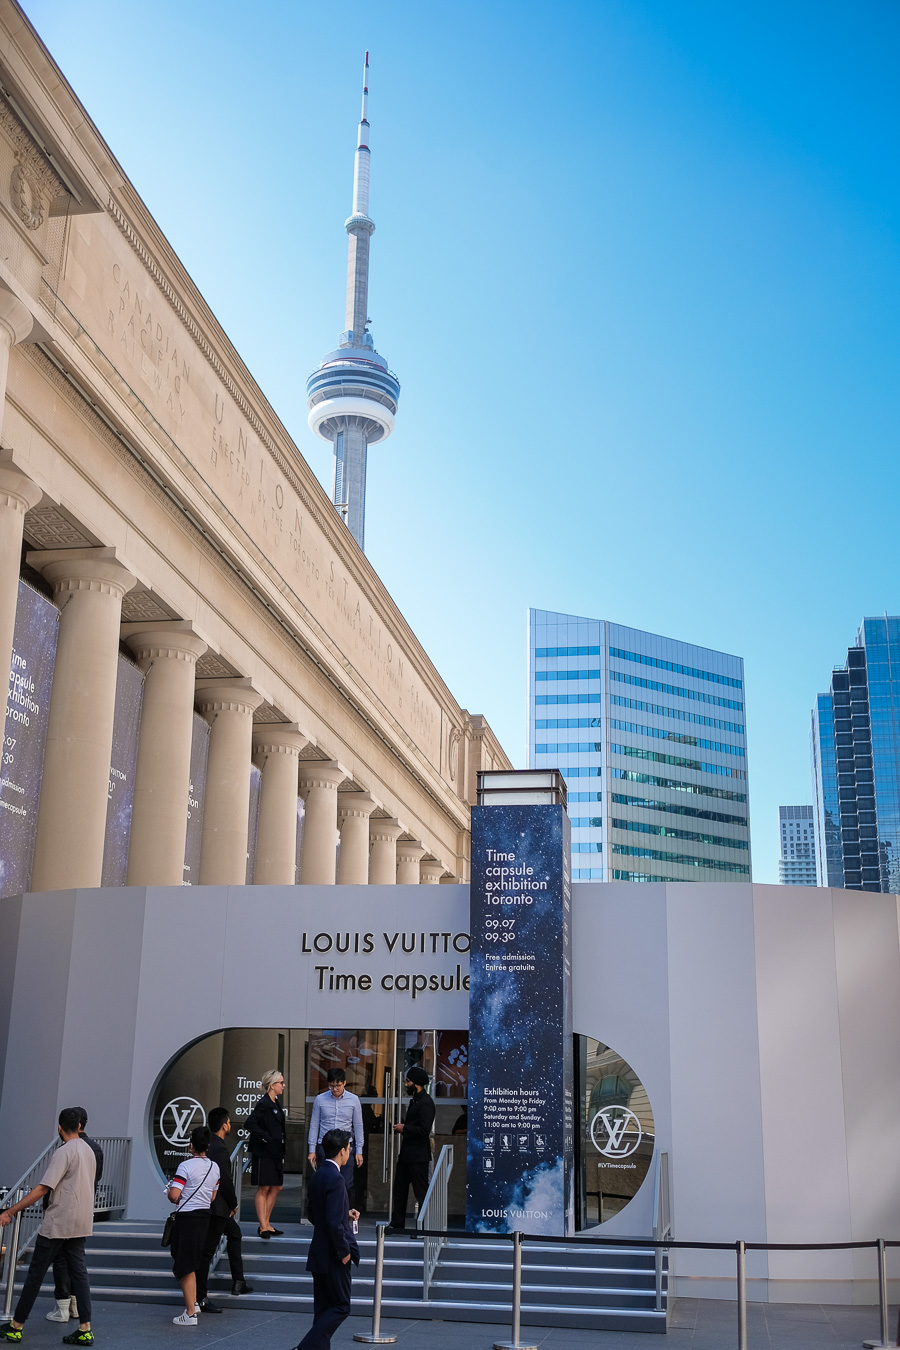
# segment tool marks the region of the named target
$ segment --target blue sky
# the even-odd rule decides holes
[[[744,656],[755,879],[777,880],[777,804],[810,801],[808,711],[866,614],[896,613],[900,275],[898,174],[900,8],[892,2],[662,0],[366,6],[154,0],[153,8],[109,0],[24,0],[27,13],[321,481],[330,488],[330,449],[307,429],[304,381],[342,329],[346,244],[362,53],[370,48],[373,172],[372,334],[404,385],[394,437],[369,455],[367,553],[462,705],[487,715],[516,764],[524,763],[527,606],[605,618]]]

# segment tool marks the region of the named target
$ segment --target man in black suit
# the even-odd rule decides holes
[[[413,1066],[406,1071],[405,1088],[411,1099],[404,1124],[394,1124],[393,1129],[402,1136],[395,1174],[392,1198],[392,1208],[389,1231],[404,1231],[409,1188],[411,1184],[415,1198],[421,1209],[429,1184],[429,1166],[431,1159],[431,1132],[435,1117],[435,1103],[425,1089],[429,1081],[428,1075],[421,1067]]]
[[[207,1123],[212,1135],[206,1157],[218,1164],[220,1177],[219,1187],[211,1207],[206,1243],[196,1274],[197,1285],[196,1298],[203,1313],[220,1313],[221,1307],[211,1302],[207,1296],[210,1265],[223,1235],[226,1239],[226,1249],[232,1281],[232,1295],[250,1294],[254,1290],[245,1282],[241,1246],[242,1233],[236,1219],[238,1201],[233,1179],[231,1159],[225,1140],[231,1129],[230,1117],[226,1108],[220,1106],[210,1110]]]
[[[320,1144],[325,1156],[313,1175],[308,1188],[308,1216],[314,1227],[307,1260],[307,1269],[312,1273],[314,1292],[314,1324],[295,1350],[328,1350],[333,1334],[350,1313],[352,1264],[359,1264],[359,1249],[353,1227],[358,1221],[358,1211],[349,1209],[348,1193],[341,1171],[350,1159],[351,1136],[347,1130],[331,1129],[322,1137]]]

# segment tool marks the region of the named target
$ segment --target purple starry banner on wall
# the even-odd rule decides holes
[[[470,897],[469,1103],[467,1149],[467,1230],[561,1235],[574,1232],[574,1122],[570,920],[571,910],[570,823],[562,805],[475,806],[472,811],[472,870]]]

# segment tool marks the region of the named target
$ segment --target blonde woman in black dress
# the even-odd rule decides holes
[[[255,1205],[258,1221],[258,1235],[265,1239],[282,1235],[282,1231],[271,1227],[271,1214],[283,1184],[283,1172],[285,1152],[285,1113],[279,1101],[285,1086],[283,1074],[278,1070],[265,1072],[261,1080],[263,1094],[256,1104],[248,1120],[249,1146],[251,1157],[251,1183],[257,1186]]]

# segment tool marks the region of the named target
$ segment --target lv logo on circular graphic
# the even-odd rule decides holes
[[[196,1126],[206,1124],[206,1114],[201,1104],[192,1098],[184,1096],[173,1099],[161,1109],[159,1127],[163,1136],[170,1145],[177,1148],[189,1148],[191,1130]]]
[[[591,1139],[598,1151],[606,1157],[617,1160],[626,1158],[636,1151],[642,1139],[642,1128],[637,1116],[629,1108],[619,1105],[610,1105],[597,1112],[591,1121],[590,1128]]]

